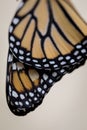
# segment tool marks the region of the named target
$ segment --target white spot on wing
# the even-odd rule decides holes
[[[75,51],[74,54],[76,57],[79,53],[79,51]]]
[[[65,65],[66,63],[67,62],[63,61],[62,60],[61,65]]]
[[[70,63],[74,63],[75,61],[76,60],[72,59],[71,58]]]
[[[19,46],[20,44],[19,40],[18,42],[17,40],[16,45]]]
[[[19,56],[19,59],[22,60],[25,58],[23,56]]]
[[[20,97],[22,100],[26,98],[25,97],[23,94],[20,94]]]
[[[83,47],[81,45],[77,45],[76,47],[77,49],[81,49]]]
[[[22,7],[24,4],[23,0],[20,4],[19,3],[18,9],[22,8]]]
[[[44,74],[43,75],[43,79],[46,80],[48,79],[48,75]]]
[[[44,59],[43,58],[43,62],[46,62],[48,60]]]
[[[41,92],[43,90],[39,87],[37,88],[38,92]]]
[[[87,40],[83,42],[83,45],[86,45],[87,44]]]
[[[41,79],[41,85],[43,83],[43,79]]]
[[[70,56],[66,56],[66,60],[70,60],[72,58]]]
[[[63,60],[63,57],[61,55],[58,59],[59,61]]]
[[[13,26],[10,26],[9,28],[9,32],[12,33],[13,30]]]
[[[16,101],[15,104],[16,105],[18,106],[19,103]]]
[[[29,105],[29,102],[28,101],[24,102],[27,104],[25,105]]]
[[[33,62],[38,63],[38,61],[37,60],[33,60]]]
[[[55,64],[55,61],[50,61],[50,64]]]
[[[14,25],[18,24],[19,20],[18,18],[14,18],[13,20],[13,24],[16,24]]]
[[[31,54],[29,53],[25,54],[28,56]]]
[[[18,94],[14,91],[12,91],[12,96],[16,98],[18,97]]]
[[[52,74],[53,77],[56,77],[57,75],[56,71],[55,73],[54,71]]]
[[[82,49],[81,51],[83,54],[86,53],[86,49]]]
[[[62,68],[60,72],[63,73],[66,71],[63,69]]]
[[[39,64],[35,64],[35,66],[40,67],[42,66]]]
[[[44,89],[42,92],[43,96],[45,93]]]
[[[10,40],[13,42],[15,42],[15,38],[12,36],[10,36]]]
[[[8,62],[12,62],[13,60],[12,54],[11,56],[9,53]]]
[[[31,59],[30,58],[26,58],[26,61],[30,61]]]
[[[54,68],[58,67],[58,65],[54,65]]]
[[[14,46],[14,44],[12,43],[10,43],[10,47],[13,48]]]
[[[19,52],[22,56],[24,53],[24,51],[23,50],[19,50]]]
[[[82,57],[83,56],[78,56],[77,58],[79,61]]]
[[[52,83],[54,81],[51,79],[50,78],[49,83]]]
[[[29,91],[29,96],[32,97],[34,97],[34,93],[30,92]]]
[[[37,101],[37,97],[34,97],[34,101]]]
[[[16,70],[16,63],[15,63],[12,65],[12,69],[15,70]]]
[[[47,90],[47,84],[46,84],[43,86],[45,90],[46,88]]]
[[[14,52],[17,54],[18,53],[18,49],[16,48],[14,48]]]
[[[18,103],[20,104],[18,105],[23,106],[23,103],[21,102]]]
[[[44,67],[49,67],[49,64],[44,64]]]
[[[11,92],[11,86],[9,84],[9,92]]]

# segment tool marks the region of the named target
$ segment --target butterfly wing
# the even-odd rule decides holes
[[[68,69],[69,70],[65,69],[61,68],[61,69],[56,71],[40,70],[36,69],[33,67],[32,67],[25,65],[17,60],[14,56],[11,51],[9,51],[8,56],[7,63],[8,61],[7,69],[6,86],[6,96],[8,105],[11,111],[16,115],[22,116],[25,115],[31,111],[32,111],[41,104],[45,96],[49,91],[51,87],[52,87],[54,83],[58,81],[67,73],[69,73],[73,71],[74,69],[79,67],[80,65],[85,63],[84,59],[83,58],[80,62],[82,63],[79,63],[76,65]]]
[[[54,83],[60,80],[64,74],[72,72],[74,69],[84,64],[87,57],[87,26],[80,16],[79,15],[71,5],[66,2],[66,0],[39,0],[22,0],[21,4],[20,4],[16,13],[13,19],[9,29],[9,39],[10,49],[7,62],[8,62],[7,71],[6,86],[7,102],[9,106],[11,111],[16,115],[24,115],[33,110],[39,105],[40,105],[43,100],[44,97]]]
[[[61,71],[61,70],[57,72],[55,71],[50,71],[38,70],[32,67],[25,65],[21,63],[15,58],[11,52],[12,51],[9,51],[8,58],[7,72],[6,85],[6,92],[7,102],[10,109],[15,115],[21,115],[19,116],[25,115],[29,112],[33,110],[39,105],[40,105],[43,100],[44,97],[54,83],[55,82],[61,79],[61,78],[64,74],[64,71]]]
[[[86,50],[82,50],[85,48],[83,44],[87,41],[87,26],[86,24],[78,14],[66,1],[67,0],[49,0],[51,1],[45,0],[40,0],[42,1],[34,0],[25,0],[27,1],[22,1],[14,17],[10,26],[9,33],[9,40],[10,48],[12,52],[16,57],[17,59],[23,63],[33,66],[36,68],[41,69],[45,69],[49,70],[53,69],[55,70],[62,68],[66,67],[66,65],[68,69],[72,64],[72,66],[79,63],[81,59],[85,58],[84,56],[87,52]],[[62,61],[59,59],[63,59]]]

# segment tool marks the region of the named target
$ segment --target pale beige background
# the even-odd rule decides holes
[[[82,67],[81,67],[77,70],[75,70],[72,74],[68,74],[64,76],[62,80],[54,85],[49,93],[45,98],[42,105],[39,106],[35,111],[28,114],[27,116],[23,117],[17,117],[11,113],[8,107],[6,102],[5,91],[5,86],[6,66],[6,61],[8,46],[8,27],[15,11],[17,6],[20,1],[18,2],[15,0],[0,0],[0,130],[49,130],[87,130],[87,61],[86,64]],[[87,22],[87,0],[72,0],[82,15],[86,20]]]

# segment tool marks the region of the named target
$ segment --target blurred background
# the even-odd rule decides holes
[[[17,129],[24,130],[87,130],[87,63],[83,66],[76,70],[70,74],[66,74],[63,78],[52,87],[50,91],[45,98],[42,104],[34,111],[30,113],[24,117],[18,117],[12,114],[9,109],[6,102],[6,95],[5,91],[6,87],[5,88],[6,76],[6,67],[8,48],[8,28],[12,18],[13,17],[18,4],[21,1],[11,0],[2,0],[0,3],[0,130],[19,130]],[[72,0],[72,1],[76,8],[87,23],[87,0]]]

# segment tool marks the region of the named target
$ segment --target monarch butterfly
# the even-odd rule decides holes
[[[9,50],[7,62],[7,69],[6,88],[7,102],[10,109],[15,115],[25,115],[29,112],[33,110],[42,102],[44,97],[49,91],[53,84],[61,79],[66,73],[70,73],[71,72],[75,69],[84,64],[87,57],[87,26],[83,20],[71,5],[65,0],[22,0],[14,17],[10,26],[9,31]]]
[[[67,65],[68,69],[71,64],[73,65],[80,61],[86,51],[83,51],[83,44],[87,39],[87,25],[73,8],[70,4],[68,4],[66,0],[22,0],[22,1],[13,19],[12,20],[9,30],[9,40],[10,48],[12,52],[20,62],[36,67],[35,68],[51,70],[52,69],[56,70],[60,68],[60,66],[65,67]],[[61,63],[60,59],[64,58],[62,62]],[[79,54],[81,55],[79,58]]]

